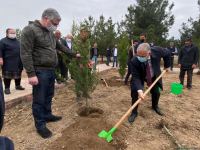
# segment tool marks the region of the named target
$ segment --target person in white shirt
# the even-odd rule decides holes
[[[115,46],[113,50],[113,68],[116,62],[116,67],[118,67],[118,58],[117,60],[118,53],[117,44],[115,44]]]

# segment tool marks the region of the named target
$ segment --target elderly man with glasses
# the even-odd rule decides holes
[[[168,71],[169,70],[170,64],[170,52],[166,49],[164,49],[160,47],[155,46],[151,47],[148,43],[143,43],[138,46],[137,51],[137,56],[132,59],[131,64],[131,72],[132,76],[131,89],[132,105],[136,102],[138,98],[144,99],[143,91],[144,89],[144,83],[146,82],[148,87],[149,86],[155,81],[157,77],[161,74],[160,63],[161,58],[163,58],[164,62],[164,69],[165,67]],[[163,86],[162,84],[162,80],[160,79],[154,86],[151,90],[152,108],[157,114],[162,116],[163,114],[159,108],[158,104],[160,96],[160,88],[161,90]],[[138,106],[132,111],[132,113],[128,120],[131,123],[133,123],[138,114],[137,110]]]

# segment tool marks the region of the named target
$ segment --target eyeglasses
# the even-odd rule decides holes
[[[52,20],[49,21],[53,24],[51,25],[58,26],[60,25]]]

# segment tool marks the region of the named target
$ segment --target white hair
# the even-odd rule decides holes
[[[143,43],[139,45],[137,49],[137,52],[142,50],[145,51],[150,51],[151,49],[149,44],[147,43]]]
[[[73,38],[73,35],[70,33],[68,33],[66,37],[66,38],[70,37]]]

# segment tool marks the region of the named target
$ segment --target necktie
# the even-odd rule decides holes
[[[149,62],[147,62],[146,71],[146,76],[147,84],[149,87],[152,83],[152,78],[151,73],[150,66]]]

